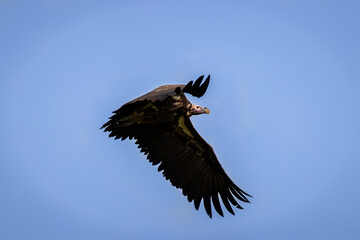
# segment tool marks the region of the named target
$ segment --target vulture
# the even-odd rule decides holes
[[[136,140],[137,145],[153,165],[159,165],[158,170],[174,187],[182,189],[183,195],[187,197],[189,202],[193,202],[197,211],[202,200],[207,215],[212,218],[212,204],[219,215],[224,216],[220,202],[220,198],[227,211],[235,216],[232,206],[242,209],[237,201],[250,203],[247,197],[252,197],[242,190],[231,180],[222,167],[217,158],[212,147],[203,139],[195,129],[190,120],[190,116],[211,113],[208,108],[193,104],[186,98],[185,93],[198,97],[203,96],[207,89],[210,79],[210,74],[202,84],[204,76],[200,76],[195,82],[191,81],[185,85],[164,85],[123,105],[109,118],[110,120],[101,127],[105,132],[109,132],[109,137],[123,140],[127,138]]]

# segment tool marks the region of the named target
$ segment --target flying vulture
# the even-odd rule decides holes
[[[211,202],[219,215],[224,216],[220,205],[219,196],[228,211],[234,215],[231,204],[237,208],[242,209],[237,200],[249,202],[246,196],[252,197],[239,188],[228,176],[220,164],[212,148],[199,134],[195,129],[190,120],[191,115],[209,114],[210,109],[193,104],[186,98],[184,92],[199,97],[203,96],[209,84],[210,74],[201,85],[204,76],[200,76],[195,82],[191,81],[186,85],[167,85],[161,86],[148,93],[125,104],[115,111],[109,121],[102,126],[105,132],[110,132],[109,137],[123,140],[127,138],[136,140],[137,145],[153,165],[159,164],[158,171],[163,171],[163,176],[177,188],[181,188],[184,196],[186,196],[189,202],[193,201],[197,211],[202,200],[208,217],[212,218]]]

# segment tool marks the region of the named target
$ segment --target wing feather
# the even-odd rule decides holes
[[[230,203],[229,203],[227,195],[226,195],[223,190],[220,194],[222,200],[224,204],[224,205],[229,212],[233,215],[235,215],[235,214],[232,208],[231,207]]]
[[[182,88],[182,92],[191,94],[192,95],[196,97],[200,97],[204,95],[206,91],[209,84],[210,79],[210,75],[209,74],[207,78],[202,85],[201,83],[204,77],[202,74],[193,84],[193,81],[190,81],[187,85]]]
[[[223,217],[224,216],[223,213],[219,200],[217,191],[216,193],[215,191],[212,195],[212,201],[216,211],[219,212],[217,213]]]

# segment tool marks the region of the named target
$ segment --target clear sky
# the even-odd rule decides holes
[[[23,1],[1,0],[0,8],[0,239],[223,239],[360,239],[360,162],[360,7],[358,1],[89,1]],[[203,74],[211,74],[211,83],[205,96],[200,99],[189,98],[192,102],[211,108],[211,115],[193,117],[193,122],[198,131],[213,147],[221,163],[235,183],[254,197],[251,204],[243,204],[244,210],[236,211],[236,216],[226,213],[224,219],[217,215],[209,220],[202,206],[199,211],[151,166],[132,141],[114,141],[99,129],[113,111],[126,102],[164,84],[184,84]]]

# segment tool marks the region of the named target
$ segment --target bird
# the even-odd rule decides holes
[[[202,200],[207,215],[212,219],[212,205],[220,216],[225,217],[220,202],[219,198],[229,213],[235,215],[232,206],[239,209],[243,209],[237,201],[249,203],[248,197],[253,197],[241,189],[230,179],[218,160],[213,149],[200,135],[195,129],[190,120],[191,116],[210,113],[209,108],[193,104],[186,98],[185,93],[200,98],[206,93],[210,80],[210,74],[203,82],[204,74],[195,81],[191,81],[184,85],[166,85],[160,86],[146,94],[126,103],[116,110],[106,123],[100,128],[109,133],[109,137],[124,140],[128,138],[136,140],[135,143],[153,165],[158,165],[157,170],[162,173],[166,180],[169,180],[174,187],[179,188],[191,204],[192,200],[197,211]]]

